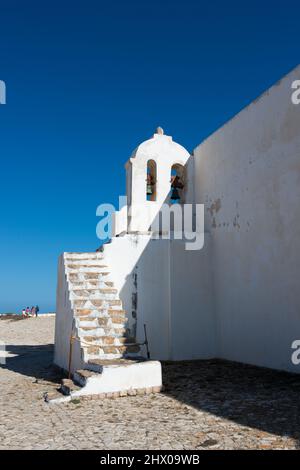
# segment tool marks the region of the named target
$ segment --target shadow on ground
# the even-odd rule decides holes
[[[291,437],[300,443],[300,375],[293,374],[220,360],[204,361],[163,362],[163,371],[164,394],[190,406],[242,425],[278,435]],[[62,377],[62,371],[53,365],[53,344],[25,346],[6,345],[6,351],[16,356],[6,358],[6,364],[0,367],[41,380],[58,383]]]
[[[235,422],[239,424],[270,433],[291,437],[297,440],[300,449],[300,375],[293,374],[220,360],[199,361],[168,363],[163,363],[163,381],[165,386],[164,393],[169,396],[198,409]]]
[[[4,368],[20,374],[36,378],[37,379],[57,383],[59,382],[63,375],[61,370],[53,364],[54,344],[38,345],[13,345],[5,344],[5,352],[14,356],[12,357],[6,357],[6,363],[1,365],[0,368]]]

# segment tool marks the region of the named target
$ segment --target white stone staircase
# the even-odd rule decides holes
[[[62,397],[46,398],[52,402],[59,402],[78,397],[91,396],[103,398],[145,393],[160,392],[162,383],[160,362],[156,361],[145,360],[140,351],[141,345],[136,342],[135,338],[131,337],[126,313],[122,307],[122,302],[110,276],[109,269],[105,260],[105,256],[101,251],[92,253],[65,253],[60,256],[58,274],[57,301],[55,336],[55,349],[54,362],[73,377],[74,383],[70,378],[62,380],[61,392],[66,396]]]
[[[117,291],[109,277],[109,270],[105,263],[103,253],[64,253],[65,271],[71,305],[73,311],[75,323],[75,339],[80,342],[83,360],[88,367],[92,360],[112,360],[127,357],[135,357],[141,348],[136,344],[135,339],[130,337],[127,327],[127,318]]]

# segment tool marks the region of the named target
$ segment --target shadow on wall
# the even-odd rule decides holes
[[[199,410],[233,422],[243,426],[258,430],[256,439],[264,439],[260,432],[266,432],[295,439],[300,450],[300,376],[295,374],[219,360],[212,360],[208,361],[196,361],[169,363],[163,363],[163,382],[165,386],[164,394]]]
[[[186,240],[180,240],[158,239],[152,238],[150,234],[146,235],[132,233],[125,236],[114,237],[112,244],[105,245],[104,252],[107,256],[108,264],[111,268],[111,273],[129,320],[130,335],[137,338],[139,342],[144,341],[144,322],[147,328],[151,358],[156,359],[196,359],[214,357],[214,345],[212,339],[213,317],[211,313],[211,273],[207,261],[206,249],[193,251],[186,250]],[[183,189],[190,186],[187,168],[179,167],[181,178],[179,184],[174,186],[177,177],[173,166],[170,170],[169,191],[164,200],[167,205],[173,197],[171,206],[174,211],[180,207],[178,202],[192,203],[194,197]],[[167,230],[166,223],[155,224],[155,232]],[[148,187],[145,180],[145,201],[148,192],[157,190]],[[184,231],[183,222],[180,227],[175,227],[175,232]],[[192,220],[188,232],[196,230]],[[175,222],[172,215],[171,222],[171,232],[174,228]],[[159,203],[158,212],[164,203]]]
[[[149,235],[135,234],[133,233],[124,237],[121,235],[114,238],[112,244],[104,245],[104,251],[108,256],[108,263],[112,268],[112,278],[116,283],[129,320],[130,335],[136,337],[140,341],[144,340],[143,324],[146,323],[151,347],[156,351],[161,350],[157,345],[170,342],[170,311],[168,313],[170,289],[170,284],[176,282],[181,292],[182,303],[186,306],[191,304],[191,288],[194,287],[194,292],[199,291],[200,280],[195,280],[195,275],[189,271],[190,258],[195,256],[190,253],[188,261],[182,258],[182,253],[184,241],[175,244],[166,239],[154,239]],[[167,230],[166,221],[169,215],[165,214],[164,221],[157,215],[164,204],[169,205],[174,212],[179,209],[181,203],[193,203],[193,186],[188,179],[192,174],[193,159],[189,159],[185,166],[177,165],[170,166],[169,179],[169,190],[162,203],[150,199],[156,192],[156,175],[154,170],[145,181],[144,203],[148,205],[145,210],[154,203],[155,213],[151,212],[151,218],[145,217],[149,224],[148,231],[155,220],[155,232]],[[170,230],[183,231],[183,222],[180,227],[175,226],[174,213],[171,217]],[[167,353],[160,356],[156,354],[155,358],[169,358],[171,354]],[[176,267],[182,260],[184,264],[180,272]],[[196,229],[191,221],[190,231]],[[170,352],[170,347],[165,344],[165,350]],[[187,321],[186,328],[192,324]],[[199,294],[196,303],[201,300]],[[128,227],[131,221],[129,216]],[[177,260],[181,255],[181,261]],[[186,292],[187,283],[189,285]]]

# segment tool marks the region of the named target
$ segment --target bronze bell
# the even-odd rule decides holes
[[[180,196],[177,188],[175,187],[172,188],[171,196],[171,200],[179,200],[180,198]]]

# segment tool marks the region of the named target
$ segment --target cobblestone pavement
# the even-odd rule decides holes
[[[73,402],[56,405],[43,402],[43,394],[57,388],[60,377],[52,366],[54,317],[14,321],[0,320],[0,339],[6,342],[8,354],[6,366],[2,365],[0,371],[0,449],[241,449],[299,449],[300,425],[300,377],[222,361],[200,361],[185,363],[164,364],[163,376],[165,391],[160,394],[112,399]]]

